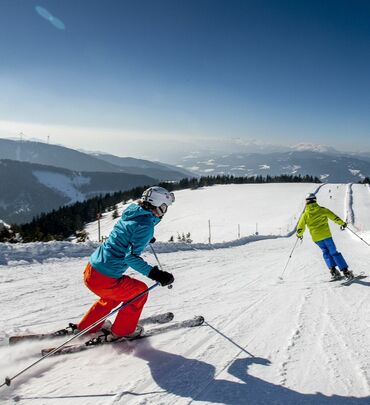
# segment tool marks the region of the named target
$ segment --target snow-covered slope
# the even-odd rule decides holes
[[[181,330],[157,336],[128,346],[123,344],[96,348],[89,352],[48,359],[14,381],[12,387],[3,387],[0,392],[1,403],[8,404],[110,404],[264,404],[298,405],[302,404],[363,405],[370,403],[370,336],[369,279],[338,289],[338,284],[326,282],[329,278],[319,250],[306,233],[302,244],[298,244],[285,273],[283,283],[279,279],[295,241],[295,237],[268,239],[226,249],[176,251],[174,246],[170,253],[160,253],[160,259],[165,268],[175,274],[174,289],[158,288],[151,293],[144,316],[173,309],[178,320],[197,314],[205,315],[206,324],[198,329]],[[79,319],[95,298],[82,284],[82,274],[89,245],[72,244],[70,252],[63,244],[41,244],[48,253],[42,253],[41,245],[2,247],[0,253],[7,252],[9,265],[0,267],[0,294],[1,316],[0,381],[7,375],[12,375],[38,358],[38,350],[52,343],[25,343],[15,347],[6,346],[6,336],[17,331],[47,331]],[[352,198],[347,198],[350,188],[345,185],[324,185],[318,193],[319,201],[343,217],[353,210],[355,221],[360,215],[364,220],[363,237],[370,230],[370,212],[363,207],[370,202],[365,189],[352,185]],[[341,232],[334,224],[332,228],[335,241],[355,272],[366,271],[370,249],[349,232]],[[265,206],[265,214],[272,218],[280,216],[287,227],[291,212],[285,216],[272,204]],[[297,199],[295,215],[299,215],[303,190],[295,188],[286,204],[292,209],[292,199]],[[34,252],[34,263],[19,261],[14,252],[23,250],[29,254]],[[150,263],[156,263],[154,258],[148,251],[145,256]],[[189,213],[196,203],[189,198]],[[78,257],[76,252],[80,247],[84,257]],[[223,201],[219,201],[219,212],[222,213]],[[185,204],[182,215],[188,216]],[[206,194],[212,189],[198,190]],[[53,258],[49,251],[54,251],[57,257]],[[221,239],[229,239],[226,233]]]
[[[156,237],[158,241],[167,242],[172,235],[176,242],[178,234],[190,232],[192,240],[197,243],[209,243],[209,220],[211,229],[211,242],[220,243],[238,238],[240,228],[240,237],[250,236],[256,233],[263,235],[285,235],[293,229],[304,206],[305,195],[318,189],[321,185],[308,183],[286,184],[273,184],[264,184],[220,185],[192,190],[175,191],[176,203],[170,207],[165,219],[156,228]],[[117,220],[112,220],[112,213],[105,213],[100,223],[101,236],[107,236]],[[91,240],[98,240],[98,225],[97,221],[88,225],[86,229]],[[126,205],[120,205],[118,210],[120,214]]]

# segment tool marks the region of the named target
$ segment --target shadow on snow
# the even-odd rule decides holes
[[[310,394],[300,393],[289,388],[274,384],[248,374],[249,367],[254,364],[267,366],[271,364],[269,360],[258,357],[237,358],[229,366],[226,371],[240,381],[236,382],[216,378],[214,366],[203,361],[188,358],[152,348],[148,342],[143,342],[136,350],[136,356],[148,362],[152,376],[158,386],[169,393],[182,397],[190,398],[190,404],[193,400],[232,405],[251,404],[268,404],[295,405],[299,404],[332,405],[370,404],[370,397],[362,398],[338,396],[339,395],[327,396],[320,393]]]

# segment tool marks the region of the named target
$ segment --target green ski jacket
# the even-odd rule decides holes
[[[312,203],[307,205],[299,220],[297,227],[296,233],[297,237],[302,237],[306,226],[308,227],[312,238],[314,242],[316,242],[332,237],[328,222],[328,218],[330,219],[339,225],[345,225],[345,222],[341,219],[338,216],[328,209],[320,206],[316,203]]]

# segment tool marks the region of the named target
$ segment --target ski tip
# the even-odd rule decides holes
[[[26,339],[25,338],[24,336],[10,336],[8,340],[9,345],[14,345],[18,343],[23,342],[21,341]]]
[[[174,314],[173,312],[167,312],[158,316],[150,317],[149,318],[145,320],[144,318],[143,323],[143,324],[148,323],[159,323],[157,324],[165,323],[169,322],[173,320],[175,315]]]
[[[46,356],[48,354],[53,350],[55,349],[53,348],[49,348],[47,349],[43,349],[41,350],[41,354],[42,356]]]
[[[18,339],[17,340],[15,336],[10,336],[12,337],[9,337],[8,341],[9,345],[12,345],[17,343]]]

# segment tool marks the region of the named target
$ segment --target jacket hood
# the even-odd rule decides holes
[[[160,222],[160,218],[156,217],[153,213],[149,211],[144,209],[140,206],[138,204],[132,203],[125,209],[122,215],[122,219],[125,220],[131,220],[138,217],[145,216],[152,218],[154,224],[156,224]]]
[[[305,211],[310,212],[317,210],[319,207],[319,205],[315,202],[316,203],[311,203],[306,205],[305,210]]]

